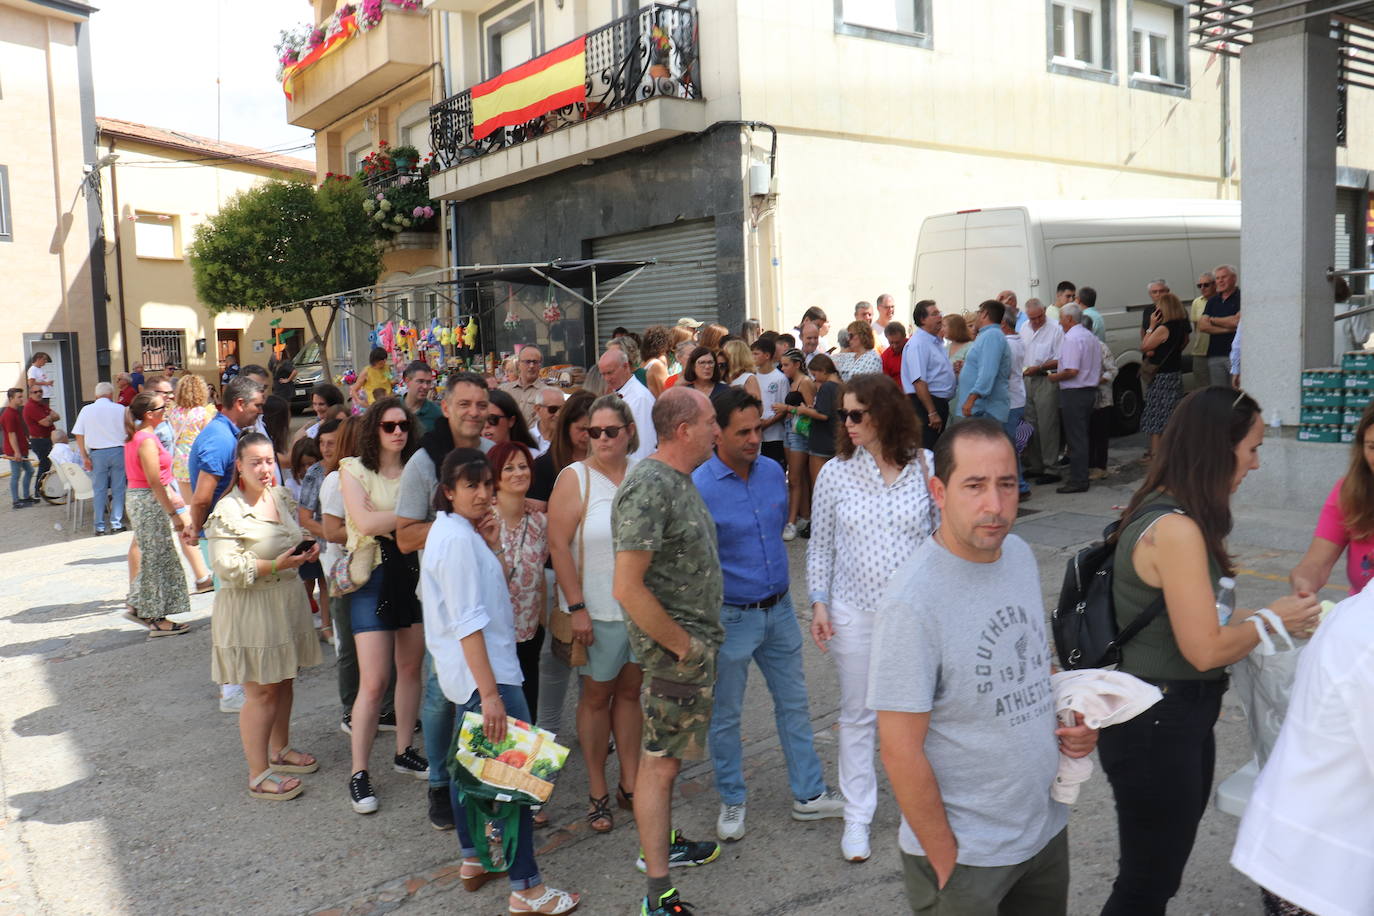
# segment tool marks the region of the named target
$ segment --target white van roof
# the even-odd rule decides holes
[[[1239,201],[1191,198],[1174,199],[1045,200],[991,203],[933,215],[933,217],[1000,209],[1023,209],[1033,220],[1043,223],[1070,221],[1173,217],[1240,217],[1241,205]]]

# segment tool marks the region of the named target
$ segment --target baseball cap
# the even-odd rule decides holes
[[[677,321],[677,326],[695,330],[701,327],[703,322],[694,319],[689,317],[682,317]]]

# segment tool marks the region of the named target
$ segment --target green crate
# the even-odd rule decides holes
[[[1305,388],[1301,394],[1301,406],[1306,407],[1334,407],[1338,408],[1346,406],[1346,399],[1347,393],[1343,389]]]
[[[1370,389],[1374,388],[1374,373],[1359,371],[1351,371],[1349,372],[1343,372],[1343,383],[1342,387],[1346,389]]]
[[[1342,371],[1334,369],[1328,370],[1306,370],[1301,373],[1301,386],[1304,390],[1311,389],[1343,389],[1349,387],[1371,387],[1367,385],[1345,385],[1346,376]]]
[[[1300,422],[1305,425],[1324,425],[1339,424],[1346,422],[1343,408],[1327,407],[1303,407],[1300,414]]]
[[[1305,425],[1299,427],[1297,439],[1306,442],[1335,443],[1340,442],[1341,429],[1337,426],[1309,426]]]
[[[1346,426],[1341,429],[1339,441],[1344,444],[1348,444],[1354,441],[1356,433],[1356,428],[1353,426]]]
[[[1374,399],[1374,390],[1364,389],[1348,389],[1343,393],[1342,406],[1348,408],[1355,408],[1361,411]]]
[[[1344,354],[1342,359],[1341,367],[1344,372],[1359,371],[1369,372],[1374,370],[1374,351],[1354,351]]]

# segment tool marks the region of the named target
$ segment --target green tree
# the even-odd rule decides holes
[[[362,207],[363,193],[360,183],[347,179],[329,179],[319,188],[300,181],[272,181],[238,193],[217,213],[199,226],[188,252],[198,296],[214,314],[228,309],[259,311],[376,283],[382,264],[368,216]],[[311,307],[302,307],[311,333],[319,347],[325,368],[329,367],[328,339],[340,311],[340,302],[336,299],[316,304],[330,307],[328,322],[321,333]]]

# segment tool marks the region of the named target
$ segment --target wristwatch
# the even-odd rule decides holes
[[[585,602],[579,602],[568,605],[566,612],[570,614],[577,611],[585,610],[586,608]]]

